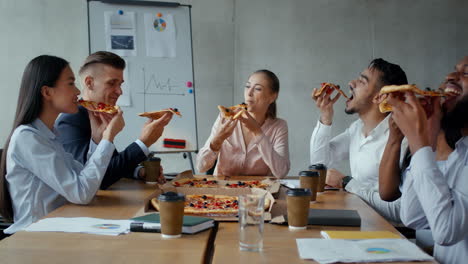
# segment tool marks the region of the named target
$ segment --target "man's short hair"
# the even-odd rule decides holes
[[[90,66],[97,64],[102,64],[110,66],[114,68],[124,70],[126,66],[125,61],[119,56],[111,52],[103,51],[99,51],[89,55],[85,60],[79,71],[80,75],[84,73]]]
[[[368,67],[370,69],[375,69],[381,72],[380,81],[382,86],[389,85],[399,85],[408,84],[407,77],[405,73],[399,65],[388,62],[381,58],[378,58],[371,61]]]

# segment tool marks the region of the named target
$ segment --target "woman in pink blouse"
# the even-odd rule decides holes
[[[275,74],[267,70],[258,70],[250,76],[245,86],[244,96],[248,109],[237,120],[226,120],[219,115],[213,126],[210,136],[197,156],[197,169],[201,172],[206,172],[218,161],[213,175],[240,176],[238,175],[257,175],[262,176],[273,175],[278,178],[282,178],[286,176],[290,168],[288,141],[288,130],[286,121],[276,117],[276,101],[279,91],[279,80]]]

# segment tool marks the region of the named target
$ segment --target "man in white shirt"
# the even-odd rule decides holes
[[[350,99],[346,101],[346,114],[359,114],[359,119],[352,123],[350,127],[338,136],[331,138],[333,115],[333,104],[341,97],[339,93],[332,97],[332,92],[327,92],[319,96],[314,96],[316,89],[314,89],[312,97],[320,111],[320,118],[312,134],[310,145],[310,164],[322,163],[329,168],[334,168],[338,162],[350,159],[351,176],[346,176],[334,169],[328,170],[326,184],[338,188],[342,188],[359,196],[383,216],[390,221],[397,223],[401,222],[399,215],[399,200],[392,202],[386,202],[381,200],[378,190],[378,176],[379,166],[385,145],[387,141],[389,132],[388,119],[387,115],[380,112],[378,106],[378,97],[380,89],[386,85],[396,85],[407,84],[406,74],[399,66],[379,58],[373,60],[357,79],[349,82],[351,93]]]
[[[445,92],[452,96],[447,96],[450,103],[443,106],[449,106],[440,123],[440,118],[442,112],[438,98],[433,100],[433,114],[428,118],[418,99],[411,93],[406,94],[407,102],[403,102],[392,96],[387,100],[393,107],[393,119],[407,139],[413,156],[403,186],[401,201],[401,218],[404,224],[415,229],[430,228],[435,242],[434,255],[437,260],[442,263],[464,263],[468,258],[468,227],[467,223],[468,215],[468,144],[468,56],[465,56],[455,67],[456,71],[448,75],[446,79]],[[436,155],[433,150],[436,145],[436,139],[441,124],[444,128],[444,132],[457,134],[457,131],[461,137],[455,145],[455,149],[442,164],[436,161]],[[451,105],[455,105],[452,110]]]

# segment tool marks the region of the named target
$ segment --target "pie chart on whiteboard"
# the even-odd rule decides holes
[[[166,21],[161,18],[157,18],[155,19],[153,24],[155,29],[160,32],[164,31],[166,27]]]

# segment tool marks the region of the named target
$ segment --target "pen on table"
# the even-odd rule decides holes
[[[136,222],[134,222],[130,224],[130,231],[133,232],[150,232],[159,233],[160,231],[160,224],[150,223]]]

